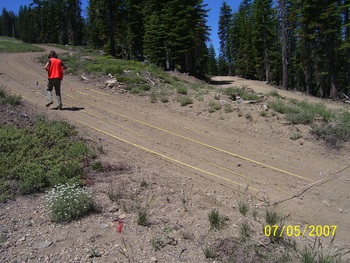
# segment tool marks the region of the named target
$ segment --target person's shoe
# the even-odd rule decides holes
[[[63,109],[63,105],[61,104],[60,103],[57,107],[58,110],[62,110]]]
[[[48,107],[53,104],[53,101],[51,101],[49,102],[44,106]]]

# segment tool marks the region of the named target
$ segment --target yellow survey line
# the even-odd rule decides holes
[[[223,141],[228,143],[232,143],[231,142],[225,139],[217,137],[213,135],[208,134],[204,132],[199,131],[188,127],[184,126],[184,128],[197,133],[208,137]]]
[[[266,182],[251,178],[242,174],[238,173],[226,168],[220,166],[210,162],[206,162],[210,165],[225,171],[244,178],[258,182],[264,184],[266,184]]]
[[[96,118],[104,121],[107,122],[107,123],[115,126],[125,130],[138,136],[143,138],[145,137],[140,134],[120,125],[113,123],[102,118],[96,115],[85,110],[80,110],[83,112]]]
[[[218,175],[204,170],[189,164],[183,162],[165,155],[154,151],[137,144],[131,142],[109,133],[105,131],[90,125],[74,118],[73,118],[75,121],[81,124],[111,137],[120,141],[138,148],[155,155],[171,161],[192,169],[218,178],[243,187],[247,187],[247,185],[242,184],[224,177]],[[248,186],[249,189],[259,192],[259,190],[255,188]]]
[[[68,95],[66,95],[66,96],[77,100],[93,106],[102,110],[104,110],[116,115],[129,119],[142,124],[150,127],[173,135],[192,142],[227,154],[256,164],[273,170],[299,178],[310,182],[314,182],[314,181],[308,178],[289,172],[282,169],[265,164],[234,153],[225,150],[205,143],[184,136],[153,125],[127,116],[123,114],[101,107],[93,103],[90,103],[72,96]]]
[[[88,127],[105,134],[116,139],[140,149],[153,154],[155,155],[174,162],[190,168],[201,172],[218,178],[237,185],[244,187],[249,187],[247,188],[253,190],[257,192],[261,191],[257,189],[237,182],[210,172],[204,170],[189,164],[180,161],[149,149],[128,141],[97,128],[78,120],[72,117],[72,119],[81,124]],[[29,98],[18,93],[14,92],[15,93],[28,100],[31,101],[36,104],[40,104],[35,101]],[[222,167],[218,166],[215,165],[208,162],[210,164],[224,170],[229,171],[235,174],[239,175],[239,174]],[[96,115],[91,113],[88,113],[90,115],[97,118],[107,122],[109,121],[104,120]],[[242,176],[248,179],[252,178]],[[253,180],[260,182],[258,180],[252,179]],[[83,111],[87,113],[88,112],[84,110],[81,111]]]

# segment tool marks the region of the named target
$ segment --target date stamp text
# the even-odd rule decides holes
[[[266,225],[264,228],[264,235],[268,237],[281,237],[285,235],[285,236],[292,237],[307,237],[305,236],[312,237],[323,237],[321,236],[327,237],[329,236],[334,237],[336,233],[337,226],[335,225],[308,225],[308,224],[304,226],[298,225]]]

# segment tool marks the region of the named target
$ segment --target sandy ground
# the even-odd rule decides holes
[[[333,150],[311,136],[307,125],[290,126],[277,116],[263,117],[259,115],[263,104],[236,105],[227,98],[222,97],[221,103],[230,103],[238,110],[231,113],[220,112],[208,113],[208,102],[213,100],[215,94],[208,93],[203,101],[195,100],[194,104],[182,108],[174,99],[167,103],[151,103],[149,98],[123,93],[113,93],[103,89],[103,81],[84,81],[67,73],[62,84],[64,110],[56,111],[45,108],[46,73],[41,65],[35,61],[39,53],[15,54],[0,53],[0,83],[13,93],[20,94],[25,102],[51,118],[62,118],[77,126],[82,135],[93,140],[102,146],[105,152],[103,161],[118,164],[123,163],[131,167],[131,171],[120,172],[94,178],[104,213],[67,225],[56,226],[48,221],[43,211],[43,196],[22,197],[1,206],[1,221],[8,223],[11,217],[18,215],[17,227],[13,226],[13,237],[8,237],[5,248],[5,262],[25,261],[34,262],[39,259],[48,262],[82,262],[91,260],[85,257],[95,245],[105,258],[92,258],[97,262],[149,262],[156,260],[160,262],[204,262],[202,249],[208,232],[201,233],[199,229],[206,224],[208,211],[215,207],[229,215],[234,230],[242,219],[237,210],[237,199],[248,198],[261,212],[261,222],[263,218],[264,200],[268,199],[272,203],[278,203],[277,210],[284,215],[289,215],[285,223],[292,226],[301,225],[305,237],[293,237],[298,242],[308,242],[314,240],[313,226],[320,225],[323,229],[336,226],[336,248],[349,248],[350,240],[350,192],[349,169],[342,170],[350,164],[349,147]],[[107,190],[112,184],[119,189],[133,189],[131,183],[138,183],[142,180],[150,181],[152,186],[141,202],[151,203],[153,225],[140,235],[138,226],[134,223],[127,223],[122,238],[113,229],[113,219],[122,212],[121,207],[116,208],[106,197]],[[176,225],[197,237],[190,248],[177,246],[179,257],[153,250],[149,246],[152,234],[161,223]],[[274,88],[262,82],[246,80],[235,77],[214,77],[216,87],[223,88],[235,85],[244,85],[258,92],[268,93]],[[279,95],[289,98],[304,99],[315,102],[321,100],[298,93],[278,90]],[[333,109],[346,108],[344,104],[326,100],[327,106]],[[76,245],[85,256],[72,256],[72,249]],[[298,140],[288,138],[296,131],[304,136]],[[252,121],[245,118],[244,113],[252,114]],[[127,257],[121,252],[123,247],[129,252]],[[211,240],[223,235],[215,232]],[[321,237],[327,245],[331,238]],[[31,221],[31,229],[23,228]],[[239,118],[237,111],[243,112],[243,116]],[[44,240],[40,239],[40,235],[46,235]],[[246,196],[244,189],[249,186]],[[50,242],[47,246],[41,242]]]

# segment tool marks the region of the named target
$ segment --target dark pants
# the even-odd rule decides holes
[[[50,79],[49,78],[47,87],[48,94],[47,92],[47,97],[50,102],[52,101],[52,92],[53,88],[55,88],[55,92],[57,100],[58,105],[62,105],[61,92],[61,80],[58,78],[54,78],[56,79]]]

